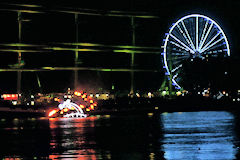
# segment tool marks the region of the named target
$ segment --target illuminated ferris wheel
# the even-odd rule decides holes
[[[195,57],[196,58],[204,60],[208,57],[230,56],[230,51],[228,41],[223,31],[219,25],[214,21],[208,17],[201,15],[197,14],[193,14],[184,17],[180,19],[175,23],[171,27],[164,40],[163,53],[162,52],[164,63],[165,73],[171,80],[173,85],[177,89],[181,88],[182,80],[181,76],[183,73],[183,61],[186,60],[194,61]]]

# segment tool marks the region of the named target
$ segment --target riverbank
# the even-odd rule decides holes
[[[172,99],[165,99],[157,97],[158,98],[129,98],[125,97],[127,98],[113,99],[98,101],[98,105],[94,111],[87,112],[88,115],[125,115],[144,114],[153,115],[157,113],[168,112],[181,112],[202,111],[240,111],[240,102],[233,102],[226,99],[219,100],[202,97],[183,97]],[[15,117],[24,117],[22,116],[31,117],[46,117],[49,110],[48,106],[25,106],[14,106],[0,107],[0,117],[8,117],[10,116]]]

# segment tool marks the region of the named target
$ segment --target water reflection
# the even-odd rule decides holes
[[[57,119],[50,119],[50,123],[51,137],[50,146],[51,154],[49,155],[49,159],[78,159],[85,160],[90,159],[94,160],[98,158],[96,158],[96,153],[93,146],[97,145],[96,144],[94,138],[94,134],[92,130],[95,126],[96,117],[89,117],[85,119],[63,119],[65,118]]]
[[[158,153],[153,153],[154,151],[159,153],[159,148],[155,146],[160,146],[158,142],[159,129],[160,129],[158,120],[154,120],[154,123],[149,122],[153,121],[146,116],[133,116],[113,117],[106,116],[102,117],[89,117],[85,119],[50,119],[50,128],[51,132],[50,149],[51,154],[49,155],[49,159],[79,159],[83,160],[96,159],[131,159],[135,160],[142,159],[152,159],[159,156]]]
[[[201,160],[205,159],[210,160],[226,160],[224,159],[231,160],[236,158],[235,156],[237,152],[236,146],[234,144],[234,118],[232,114],[227,112],[187,112],[183,113],[163,113],[161,116],[163,127],[163,135],[164,139],[162,141],[162,149],[165,153],[164,154],[164,158],[168,160],[180,160],[184,159]]]
[[[12,118],[2,118],[0,122],[0,134],[1,140],[0,147],[1,145],[0,159],[40,159],[47,157],[49,154],[49,144],[50,136],[48,120],[37,119],[29,118]]]
[[[184,113],[166,113],[150,116],[146,115],[104,116],[90,117],[82,119],[25,119],[18,118],[8,119],[0,119],[0,137],[2,137],[1,146],[0,159],[66,159],[97,160],[101,159],[105,160],[109,159],[118,160],[155,160],[159,159],[174,160],[182,159],[191,160],[217,160],[228,160],[237,159],[239,142],[238,137],[240,132],[239,125],[239,117],[237,113],[234,115],[228,112],[192,112]]]

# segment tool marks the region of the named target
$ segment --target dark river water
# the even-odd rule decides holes
[[[0,118],[0,134],[1,142],[0,159],[10,160],[11,159],[65,159],[96,160],[101,159],[105,160],[109,159],[124,160],[152,160],[156,159],[177,160],[228,160],[239,159],[239,149],[240,123],[238,113],[233,113],[221,111],[212,111],[210,112],[185,112],[167,113],[151,116],[131,116],[98,116],[81,119],[57,119],[13,118]]]

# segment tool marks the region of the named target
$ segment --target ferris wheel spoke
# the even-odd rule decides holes
[[[179,74],[177,72],[173,77],[174,81],[175,79],[176,78],[177,78]]]
[[[184,52],[176,52],[171,54],[174,56],[187,56],[188,54]]]
[[[177,86],[177,89],[180,89],[181,88],[178,84],[174,78],[172,79],[173,85]],[[175,76],[175,78],[176,78],[176,77]]]
[[[178,57],[180,56],[176,57],[173,57],[168,59],[168,61],[177,60],[181,60],[189,58],[191,56],[186,55],[188,56],[184,56]]]
[[[196,49],[198,52],[198,46],[199,48],[198,43],[198,15],[196,18]]]
[[[199,49],[200,51],[200,47],[202,43],[204,36],[205,35],[208,24],[209,20],[207,20],[205,24],[205,26],[202,33],[199,45]]]
[[[182,67],[182,64],[180,64],[180,65],[173,69],[172,72],[172,73],[176,71],[177,70]]]
[[[181,22],[186,33],[188,38],[190,41],[194,51],[195,50],[196,50],[192,40],[189,34],[187,29],[186,28],[185,23],[184,25],[184,21],[181,21]]]
[[[172,41],[170,41],[170,43],[186,51],[190,51],[189,50],[182,46]]]
[[[223,40],[225,38],[223,37],[221,38],[210,45],[209,46],[202,49],[202,52],[206,51],[212,47],[216,44]]]
[[[202,47],[204,44],[213,26],[213,22],[212,22],[209,28],[208,29],[208,30],[205,36],[204,37],[204,38],[200,46],[199,47],[201,51]]]
[[[191,48],[191,49],[195,50],[194,46],[192,46],[192,45],[187,37],[180,26],[177,24],[177,26],[179,30],[182,34],[185,39]]]
[[[224,49],[218,50],[217,49],[224,45],[225,45],[225,43],[221,43],[212,47],[207,50],[204,51],[207,52],[207,51],[213,53],[220,53],[224,51]]]
[[[181,61],[179,60],[177,61],[175,61],[171,64],[176,65],[177,65],[181,63]]]
[[[209,46],[221,33],[222,32],[218,32],[207,44],[203,47],[203,49]],[[201,50],[202,50],[201,48],[200,52],[201,54]]]
[[[194,51],[187,46],[181,41],[173,35],[171,33],[170,36],[174,39],[184,47],[186,48],[184,49],[191,51],[189,52],[194,53]]]

